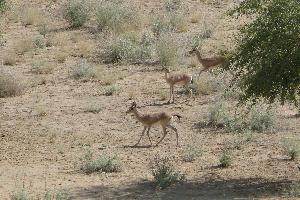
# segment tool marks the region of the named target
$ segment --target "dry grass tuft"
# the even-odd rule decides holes
[[[38,9],[31,7],[27,8],[23,11],[23,12],[21,20],[22,22],[25,26],[32,25],[37,25],[37,26],[42,24],[43,22],[44,24],[45,19],[44,15]]]
[[[22,39],[16,42],[14,48],[17,54],[22,55],[23,55],[27,52],[31,51],[34,47],[35,46],[31,38],[24,38],[26,39]]]
[[[37,74],[49,74],[53,72],[54,66],[52,65],[48,62],[44,60],[35,60],[32,64],[31,72]]]
[[[3,59],[3,63],[4,65],[8,65],[12,66],[16,64],[18,58],[17,54],[13,51],[7,51],[4,55]]]
[[[59,63],[64,63],[66,60],[68,56],[68,55],[65,51],[61,50],[58,50],[54,52],[54,60],[55,60]]]
[[[1,73],[0,76],[0,98],[11,97],[19,95],[23,92],[24,87],[24,83],[23,81],[18,79],[10,74],[5,73]]]

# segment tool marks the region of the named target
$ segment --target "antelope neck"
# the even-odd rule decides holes
[[[139,121],[140,121],[141,117],[140,113],[138,112],[137,108],[134,108],[133,111],[134,114]]]

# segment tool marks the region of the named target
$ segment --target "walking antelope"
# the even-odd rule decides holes
[[[200,51],[197,49],[195,48],[190,51],[189,52],[190,55],[196,55],[197,58],[200,63],[201,63],[203,67],[204,68],[200,70],[199,75],[204,71],[206,71],[217,65],[222,64],[226,61],[225,57],[221,56],[217,56],[209,58],[202,58]]]
[[[186,87],[188,87],[188,85],[192,83],[193,79],[192,80],[192,76],[185,74],[170,74],[170,73],[169,69],[165,68],[163,69],[165,72],[165,77],[166,81],[170,86],[170,96],[168,102],[169,104],[173,98],[173,104],[174,102],[174,85],[182,85]],[[192,95],[192,91],[190,88],[189,93],[190,91],[190,98]]]
[[[178,117],[180,120],[181,116],[179,115],[175,115],[177,114],[170,115],[165,112],[162,112],[150,114],[142,114],[137,110],[137,106],[136,102],[132,102],[131,106],[126,112],[126,114],[131,113],[133,113],[138,120],[140,122],[144,125],[144,129],[138,141],[134,146],[137,146],[140,142],[147,128],[147,135],[151,145],[152,147],[152,143],[149,134],[150,128],[155,124],[159,124],[162,126],[163,132],[163,136],[156,145],[156,146],[164,139],[167,134],[167,130],[166,129],[167,127],[175,131],[177,140],[177,146],[179,146],[179,143],[178,138],[179,138],[177,129],[173,126],[172,127],[171,122],[174,116]]]

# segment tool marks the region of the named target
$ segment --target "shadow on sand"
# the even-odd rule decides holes
[[[209,180],[201,182],[194,181],[176,185],[166,190],[156,190],[151,182],[145,181],[136,182],[130,185],[125,185],[118,188],[114,188],[105,186],[94,186],[87,188],[77,188],[73,194],[73,199],[176,199],[180,200],[185,199],[208,199],[213,200],[236,199],[270,198],[279,197],[284,196],[284,190],[291,181],[285,180],[273,181],[260,178],[247,178],[245,179],[213,180]]]

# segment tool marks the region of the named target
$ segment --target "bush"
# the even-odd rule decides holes
[[[21,54],[19,55],[23,55],[27,52],[28,52],[34,48],[34,44],[31,38],[24,38],[26,39],[22,39],[16,42],[15,47],[16,53]]]
[[[110,96],[118,92],[119,91],[119,87],[115,84],[112,85],[107,87],[105,91],[105,95],[108,96]]]
[[[288,155],[289,157],[290,155],[291,160],[297,160],[299,158],[300,152],[300,142],[295,138],[285,138],[282,143],[283,146],[285,150]]]
[[[165,0],[164,5],[165,10],[168,12],[172,12],[176,11],[180,9],[182,4],[181,0]]]
[[[195,159],[201,155],[201,150],[198,148],[194,146],[189,145],[186,149],[183,156],[183,161],[187,162],[191,162],[195,160]]]
[[[14,191],[10,198],[12,200],[31,200],[32,198],[26,193],[24,188],[20,189],[19,189],[15,191]]]
[[[111,173],[112,172],[117,172],[121,171],[121,166],[119,161],[116,156],[112,156],[102,155],[98,157],[98,158],[94,160],[92,151],[89,149],[87,149],[82,159],[81,160],[81,164],[80,169],[86,173],[101,172]]]
[[[43,199],[46,200],[70,200],[71,198],[70,191],[67,189],[61,189],[57,190],[50,190],[46,191],[46,192]]]
[[[45,38],[41,35],[36,36],[33,40],[33,44],[34,43],[36,47],[41,48],[45,48],[46,44]]]
[[[169,158],[163,158],[155,157],[154,161],[152,164],[151,168],[154,179],[155,186],[161,189],[164,189],[176,183],[184,180],[185,178],[185,176],[184,175],[174,171],[173,167],[170,163],[168,159]]]
[[[164,37],[162,37],[158,42],[156,46],[156,52],[158,56],[159,61],[162,66],[170,66],[176,64],[178,60],[177,61],[178,55],[178,48],[176,44],[174,43],[172,39],[166,36]]]
[[[43,60],[38,60],[34,61],[31,65],[32,65],[31,70],[32,73],[39,74],[47,74],[52,73],[52,72],[54,68],[51,64]]]
[[[230,153],[227,151],[223,151],[223,152],[219,160],[220,164],[219,165],[220,167],[225,168],[229,167],[232,163],[232,159]]]
[[[38,25],[43,24],[41,23],[45,20],[44,17],[38,9],[31,7],[30,8],[26,8],[23,12],[24,12],[22,16],[21,22],[22,20],[22,22],[25,26],[30,25]]]
[[[77,80],[80,79],[88,79],[95,78],[96,76],[96,71],[93,65],[91,65],[85,60],[81,60],[81,61],[77,63],[73,69],[72,73],[72,77]]]
[[[15,52],[13,51],[8,51],[10,52],[6,52],[4,55],[3,62],[4,65],[8,65],[12,66],[16,64],[17,60],[17,56]]]
[[[144,34],[142,38],[138,39],[135,35],[128,35],[118,38],[119,39],[113,41],[113,43],[108,46],[106,51],[104,53],[103,57],[105,57],[105,62],[110,63],[117,63],[121,62],[128,63],[136,63],[143,62],[151,57],[151,51],[152,39],[150,35]]]
[[[224,127],[228,130],[237,132],[254,131],[261,132],[269,130],[272,131],[275,127],[276,118],[272,108],[271,108],[262,102],[253,106],[249,108],[242,106],[235,108],[235,113],[232,113],[231,108],[225,106],[225,102],[219,102],[210,108],[209,115],[209,124],[219,127]]]
[[[64,18],[68,21],[71,26],[72,27],[77,28],[83,26],[86,21],[87,21],[88,17],[88,10],[86,6],[85,5],[85,1],[81,0],[69,0],[67,4],[64,5],[64,8],[65,7],[63,11],[64,15]]]
[[[23,90],[22,81],[18,80],[14,77],[12,75],[6,74],[1,73],[0,76],[0,98],[11,97],[15,96],[20,95]]]
[[[99,4],[99,6],[96,12],[96,17],[97,23],[99,30],[103,31],[106,30],[106,31],[121,32],[125,31],[129,29],[130,30],[135,28],[138,27],[140,18],[136,15],[137,11],[131,7],[125,5],[118,2],[113,1],[111,2],[106,1]]]
[[[0,14],[2,14],[7,8],[7,1],[5,0],[0,0]]]
[[[296,197],[300,197],[300,182],[298,181],[293,181],[293,182],[289,184],[285,190],[289,195],[289,196]]]

